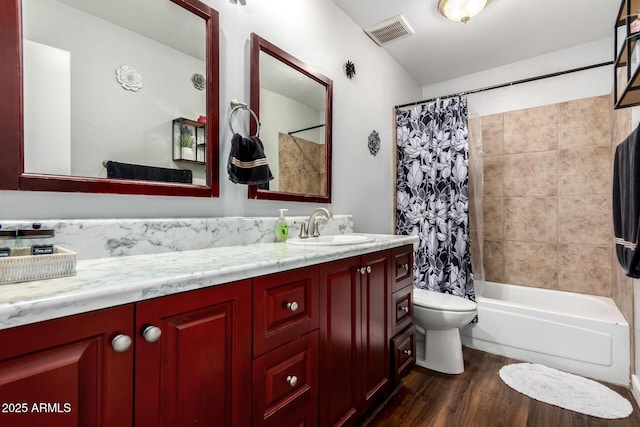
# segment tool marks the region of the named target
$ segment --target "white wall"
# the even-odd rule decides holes
[[[26,172],[67,175],[71,174],[71,122],[70,81],[71,75],[70,52],[26,40],[23,46],[23,73],[25,84],[23,95],[24,109],[24,168]]]
[[[276,216],[278,207],[290,208],[288,214],[309,214],[316,204],[248,200],[246,187],[231,183],[225,174],[231,135],[227,125],[231,98],[249,102],[249,36],[254,31],[334,81],[333,119],[333,188],[331,210],[337,214],[353,213],[355,231],[388,233],[392,231],[393,188],[392,173],[392,106],[420,98],[420,86],[332,2],[327,0],[271,0],[267,2],[255,0],[204,0],[220,13],[220,115],[221,131],[220,199],[211,199],[121,195],[106,195],[22,192],[0,192],[0,219],[39,218],[195,217],[230,216]],[[376,157],[369,154],[366,140],[373,129],[381,136],[381,150]],[[343,75],[343,64],[348,60],[355,62],[357,74],[352,81]]]
[[[612,66],[604,66],[593,69],[482,92],[469,95],[469,109],[481,116],[495,114],[579,99],[609,94],[613,86],[613,75]],[[613,55],[611,38],[606,38],[601,40],[581,45],[492,69],[424,87],[423,92],[424,99],[478,89],[529,78],[611,61]]]

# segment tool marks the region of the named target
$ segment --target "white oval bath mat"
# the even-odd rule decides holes
[[[611,419],[626,418],[632,413],[633,409],[629,401],[607,387],[595,381],[537,364],[525,363],[520,363],[503,366],[499,372],[500,378],[510,387],[534,399],[566,409],[600,418]]]

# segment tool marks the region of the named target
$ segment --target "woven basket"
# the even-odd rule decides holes
[[[76,274],[76,253],[72,251],[56,246],[53,254],[47,255],[30,255],[30,248],[25,248],[15,249],[10,257],[0,258],[0,284],[12,283],[62,277],[71,276]]]

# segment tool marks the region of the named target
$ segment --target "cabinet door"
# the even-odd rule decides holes
[[[362,256],[361,263],[361,321],[362,344],[360,369],[362,373],[361,382],[364,410],[384,394],[390,387],[390,383],[389,323],[389,287],[393,277],[391,273],[391,251],[383,251]]]
[[[361,335],[359,321],[361,317],[360,306],[359,263],[359,258],[352,258],[320,265],[320,308],[321,312],[320,333],[320,381],[319,418],[321,426],[336,426],[353,425],[358,416],[359,401],[358,372],[360,368],[359,351]]]
[[[251,366],[251,280],[169,296],[136,304],[136,347],[135,420],[137,426],[182,426],[199,424],[205,426],[250,426]],[[158,341],[148,343],[142,334],[150,326],[160,328],[161,335]]]
[[[112,340],[119,335],[133,336],[133,304],[119,307],[37,323],[0,331],[0,426],[22,427],[47,426],[110,426],[119,427],[132,425],[133,405],[133,346],[124,345],[121,352],[116,352],[112,346]]]

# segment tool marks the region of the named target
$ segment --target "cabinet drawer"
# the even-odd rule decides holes
[[[408,373],[415,364],[416,345],[415,340],[415,325],[411,324],[406,330],[392,339],[392,349],[393,383],[396,385],[401,378]]]
[[[394,280],[392,283],[392,291],[394,292],[403,288],[413,283],[413,245],[407,245],[393,250],[393,262],[392,271],[394,276]]]
[[[391,314],[391,323],[390,336],[394,336],[412,323],[413,305],[413,285],[410,285],[392,294],[392,298],[391,309],[394,311]]]
[[[317,330],[269,352],[253,361],[253,387],[252,398],[253,426],[271,426],[298,425],[302,421],[304,425],[317,425],[318,409],[318,346],[319,334]]]
[[[253,342],[253,355],[256,357],[311,331],[319,327],[319,304],[318,267],[310,267],[261,277],[254,279],[253,288],[253,307],[254,319]]]

